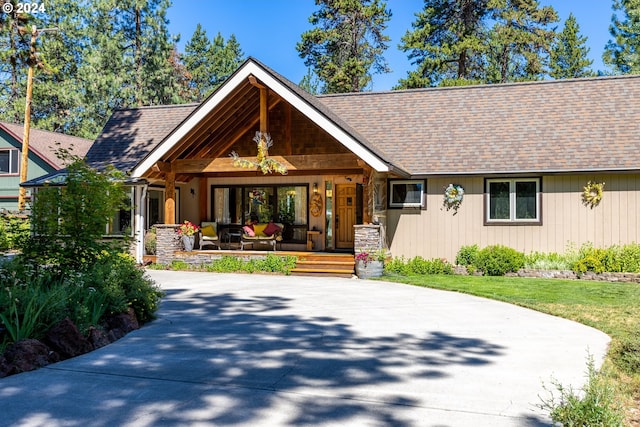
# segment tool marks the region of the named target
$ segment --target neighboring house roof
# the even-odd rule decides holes
[[[90,163],[109,163],[124,171],[139,177],[191,130],[196,128],[218,103],[223,102],[248,75],[253,75],[356,154],[378,169],[416,176],[431,175],[580,172],[628,170],[640,170],[640,102],[640,76],[623,76],[505,84],[313,96],[251,57],[219,88],[201,104],[134,108],[115,111],[86,157]]]
[[[60,169],[64,167],[63,162],[56,155],[57,149],[64,149],[69,151],[74,155],[84,157],[93,143],[93,140],[63,134],[58,132],[47,131],[36,129],[32,127],[29,133],[29,150],[42,159],[55,169]],[[12,136],[17,141],[21,144],[23,140],[24,130],[24,125],[4,122],[0,122],[0,127]]]
[[[640,76],[609,77],[505,84],[320,96],[319,100],[358,131],[372,144],[379,147],[413,175],[521,173],[634,170],[640,169],[640,94]]]

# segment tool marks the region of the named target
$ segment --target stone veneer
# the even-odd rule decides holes
[[[381,234],[382,228],[380,225],[368,224],[362,225],[354,225],[355,232],[354,241],[354,250],[356,254],[363,252],[374,252],[384,247],[383,243],[384,241]]]
[[[174,253],[183,250],[182,244],[180,238],[177,233],[177,229],[181,225],[177,224],[155,224],[156,232],[156,259],[158,264],[169,264],[175,258]]]

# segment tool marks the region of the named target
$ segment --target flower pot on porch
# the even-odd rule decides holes
[[[184,248],[185,251],[189,252],[193,251],[195,239],[195,236],[191,235],[191,236],[182,235],[182,240]]]
[[[363,260],[358,260],[355,265],[356,276],[361,279],[366,279],[374,277],[381,277],[383,273],[384,265],[383,261],[377,261],[373,260],[365,263]]]

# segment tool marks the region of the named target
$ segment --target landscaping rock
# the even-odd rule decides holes
[[[118,314],[112,317],[107,321],[109,329],[114,330],[119,329],[125,334],[134,330],[139,329],[140,326],[135,312],[132,308],[129,308],[128,312],[124,313]]]
[[[6,350],[0,362],[0,377],[4,377],[10,375],[34,370],[60,360],[60,356],[43,343],[35,339],[26,339],[10,345]]]
[[[55,325],[46,333],[44,341],[48,345],[55,351],[59,353],[61,358],[65,359],[77,356],[92,351],[93,347],[89,340],[82,335],[74,323],[68,317]]]
[[[109,344],[114,341],[109,340],[107,334],[103,330],[94,327],[90,327],[88,333],[88,341],[90,342],[94,349],[100,348],[105,346]]]

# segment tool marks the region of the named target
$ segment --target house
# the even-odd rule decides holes
[[[86,157],[93,165],[113,164],[138,182],[132,188],[132,206],[140,260],[144,231],[156,223],[175,224],[187,219],[193,222],[214,221],[221,227],[243,223],[253,215],[286,223],[283,249],[305,249],[307,234],[312,229],[315,248],[327,251],[358,250],[357,231],[369,226],[383,237],[394,256],[454,259],[460,246],[503,244],[525,252],[564,252],[568,244],[592,243],[599,246],[640,241],[640,102],[640,75],[461,87],[313,96],[251,57],[217,90],[201,104],[134,108],[115,111]],[[256,159],[256,143],[252,140],[258,131],[268,133],[274,142],[268,156],[288,166],[287,175],[269,174],[233,166],[232,151],[245,159]],[[589,182],[605,184],[600,203],[585,203],[581,195]],[[444,205],[445,191],[451,185],[464,193],[458,206]]]
[[[30,131],[27,179],[33,179],[64,168],[63,162],[56,155],[56,150],[60,148],[65,149],[80,157],[84,157],[93,142],[92,140],[32,128]],[[14,211],[18,209],[18,200],[20,176],[22,146],[24,131],[24,125],[4,122],[0,122],[0,210]]]

